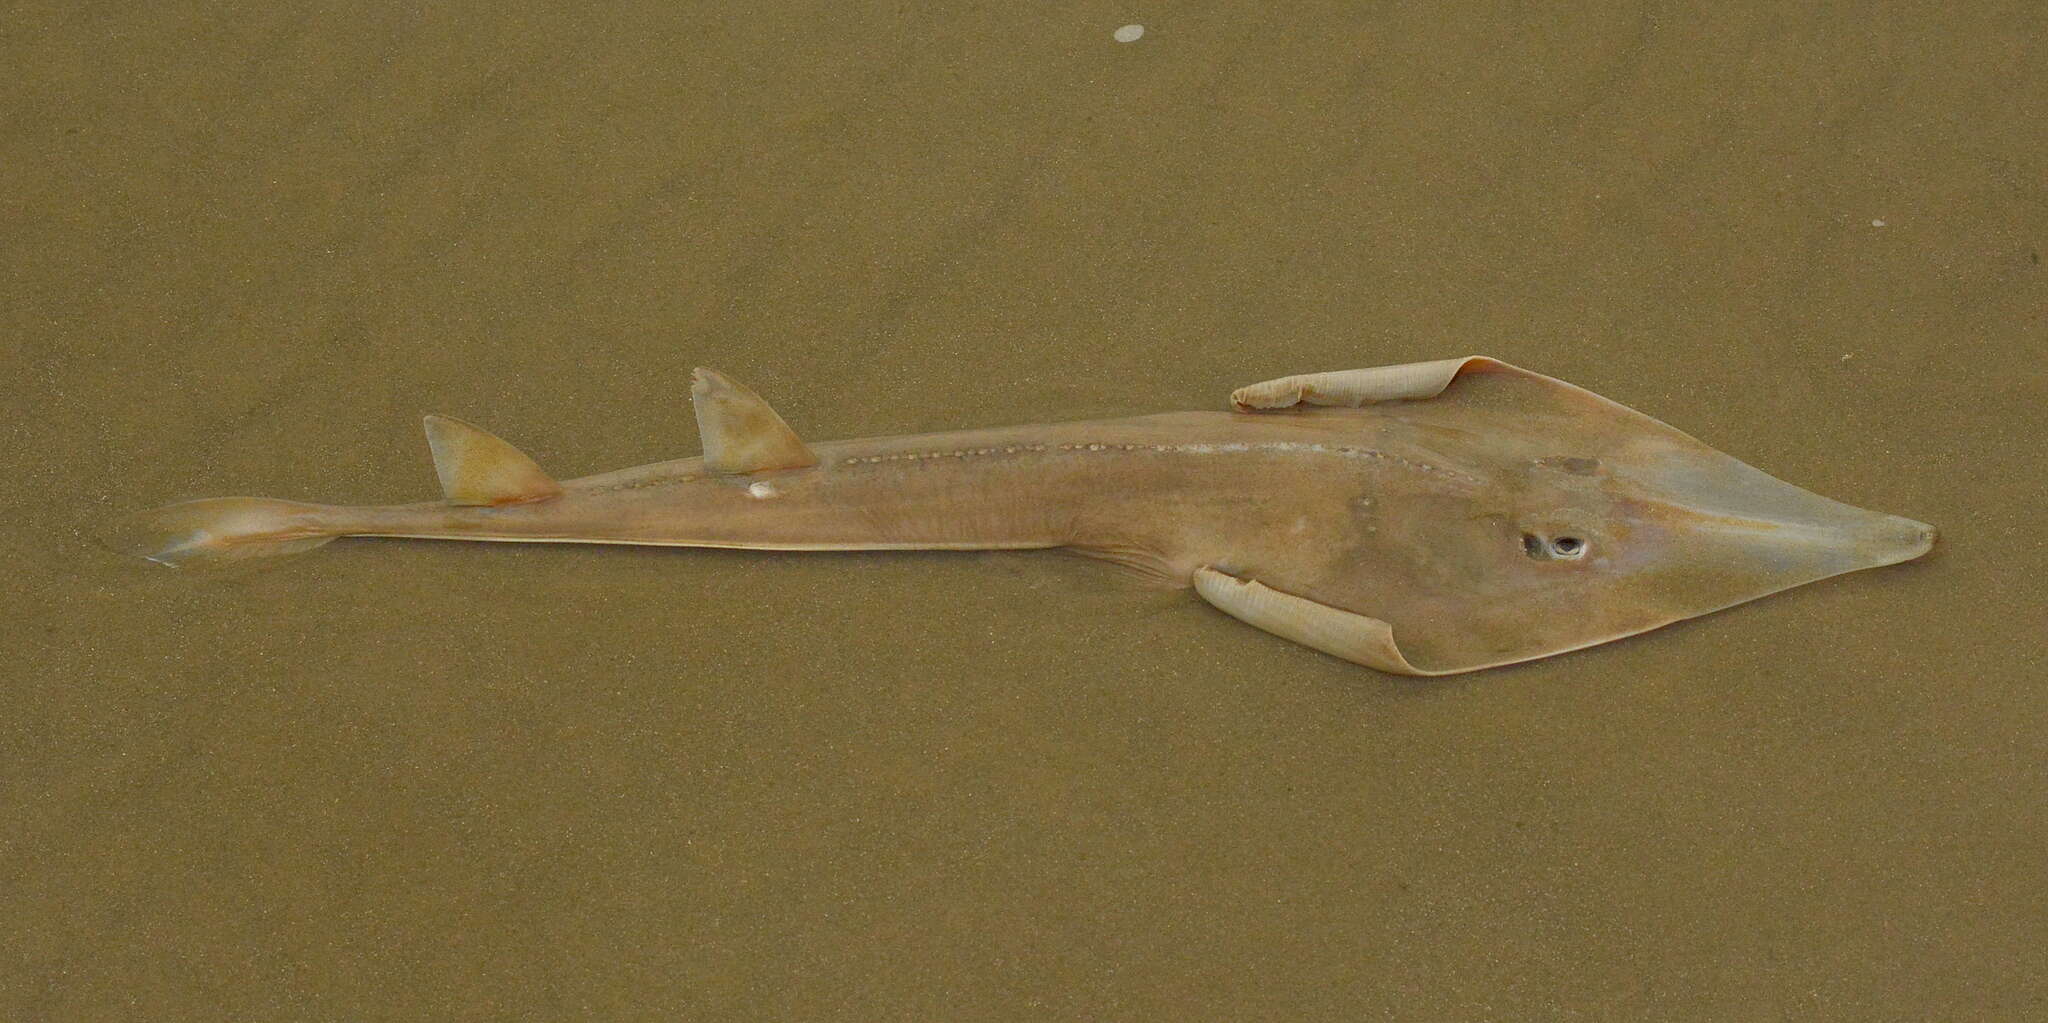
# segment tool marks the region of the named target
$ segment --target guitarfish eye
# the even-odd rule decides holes
[[[1582,538],[1574,535],[1567,535],[1548,538],[1532,533],[1524,533],[1521,538],[1525,553],[1531,558],[1541,560],[1573,560],[1584,556],[1589,544]]]

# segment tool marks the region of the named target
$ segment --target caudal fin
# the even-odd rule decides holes
[[[338,536],[321,522],[321,506],[265,498],[232,497],[187,501],[141,512],[115,522],[105,533],[105,539],[115,550],[175,568],[215,567],[254,559],[298,553],[323,545]]]

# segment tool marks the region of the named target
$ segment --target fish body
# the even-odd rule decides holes
[[[1365,665],[1408,674],[1441,674],[1518,661],[1602,642],[1832,574],[1916,557],[1933,543],[1930,526],[1829,501],[1770,477],[1659,422],[1564,383],[1482,357],[1273,380],[1237,391],[1229,410],[804,444],[759,396],[716,373],[700,369],[693,392],[706,454],[557,482],[503,440],[456,420],[429,416],[428,432],[447,500],[390,506],[315,505],[244,497],[190,502],[145,514],[128,532],[127,549],[169,565],[301,551],[338,536],[635,544],[775,550],[1008,549],[1069,548],[1199,592],[1223,611],[1274,633]]]

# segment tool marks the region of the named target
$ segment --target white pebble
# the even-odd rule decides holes
[[[1881,219],[1873,219],[1871,222],[1871,226],[1875,228],[1881,228],[1886,226],[1886,222]]]
[[[1118,43],[1130,43],[1141,39],[1145,31],[1143,25],[1129,24],[1115,30],[1113,37]]]

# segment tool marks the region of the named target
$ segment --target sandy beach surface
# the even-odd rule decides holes
[[[1850,4],[1105,4],[29,4],[0,33],[0,552],[6,617],[0,723],[0,1019],[224,1019],[1588,1019],[2015,1020],[2048,1016],[2048,658],[2048,367],[2048,74],[2040,3]],[[707,364],[749,383],[813,439],[1220,407],[1233,387],[1277,375],[1485,353],[1587,386],[1817,493],[1940,526],[1942,546],[1921,562],[1838,578],[1591,651],[1441,681],[1392,678],[1293,646],[1089,561],[1050,554],[795,554],[358,540],[227,577],[161,570],[95,544],[112,516],[181,497],[239,494],[388,503],[436,495],[420,414],[477,421],[565,477],[697,453],[688,373]]]

